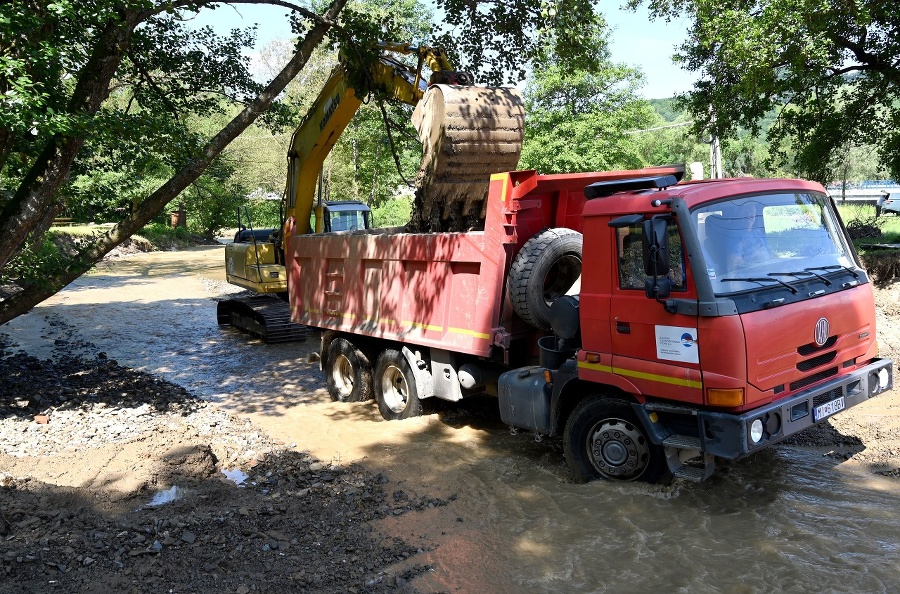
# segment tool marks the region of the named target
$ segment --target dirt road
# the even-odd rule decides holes
[[[24,396],[34,386],[22,387],[0,423],[2,502],[13,525],[2,557],[7,576],[23,578],[27,587],[9,591],[38,591],[52,583],[63,591],[86,592],[105,582],[107,591],[372,591],[396,589],[471,592],[630,591],[726,588],[738,575],[766,590],[776,586],[773,567],[786,547],[795,558],[821,557],[823,547],[849,547],[866,558],[867,571],[854,583],[838,559],[790,575],[797,584],[819,584],[831,574],[866,591],[897,573],[895,556],[872,545],[874,535],[900,530],[893,510],[900,465],[900,402],[896,390],[849,411],[771,453],[725,468],[711,483],[655,487],[598,483],[582,486],[569,483],[558,442],[510,432],[499,422],[495,401],[478,400],[438,407],[422,418],[384,423],[371,403],[349,405],[330,402],[319,370],[304,360],[316,343],[268,346],[216,326],[214,299],[230,289],[222,281],[222,247],[205,247],[189,251],[147,254],[105,263],[42,306],[0,329],[10,353],[20,346],[39,360],[79,355],[92,363],[83,369],[71,361],[60,368],[23,358],[14,360],[26,378],[38,376],[47,393],[35,402]],[[877,289],[879,334],[883,355],[894,357],[900,347],[900,284]],[[810,500],[830,509],[853,504],[854,524],[837,517],[807,527]],[[62,402],[52,372],[61,369],[65,379],[114,376],[105,390],[85,384],[71,385]],[[249,473],[243,489],[221,476],[222,469]],[[173,503],[148,507],[154,496],[173,491],[182,490]],[[728,563],[724,550],[736,559],[753,554],[756,561]],[[636,561],[646,569],[637,577],[626,568]],[[125,367],[152,374],[134,379]],[[785,527],[816,538],[798,540]],[[739,538],[760,531],[759,541]],[[34,419],[47,412],[47,424]]]

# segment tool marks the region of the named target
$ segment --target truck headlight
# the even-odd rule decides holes
[[[882,391],[888,387],[890,380],[890,374],[886,368],[882,368],[879,372],[878,376],[880,388]]]
[[[754,444],[758,444],[761,440],[763,436],[764,432],[764,427],[763,423],[761,419],[755,419],[750,426],[750,438]]]

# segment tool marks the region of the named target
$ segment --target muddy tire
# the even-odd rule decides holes
[[[550,329],[550,307],[554,301],[568,292],[580,278],[582,266],[582,234],[570,229],[556,228],[543,230],[528,240],[517,255],[511,267],[508,282],[508,291],[514,309],[517,315],[529,324],[537,328],[546,330]]]
[[[419,416],[422,412],[422,406],[418,396],[414,374],[408,362],[401,352],[394,349],[386,349],[378,358],[375,368],[374,393],[380,413],[385,420],[399,420]]]
[[[326,387],[332,400],[342,402],[351,402],[366,401],[372,399],[372,368],[368,357],[345,338],[336,338],[329,345],[325,362]]]
[[[567,464],[574,480],[582,483],[600,478],[619,481],[640,481],[650,483],[668,483],[671,479],[663,447],[652,443],[628,403],[622,400],[592,396],[580,402],[570,416],[564,430],[564,450]]]

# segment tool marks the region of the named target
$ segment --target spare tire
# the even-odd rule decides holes
[[[519,317],[529,324],[537,328],[546,330],[550,329],[550,306],[558,298],[569,293],[580,279],[582,264],[582,234],[574,230],[563,228],[544,229],[526,242],[515,258],[510,270],[507,288],[514,310]]]

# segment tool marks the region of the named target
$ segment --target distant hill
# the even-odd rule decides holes
[[[684,111],[676,108],[675,103],[675,98],[667,98],[665,99],[650,99],[649,102],[656,112],[667,122],[673,122],[683,115]]]

